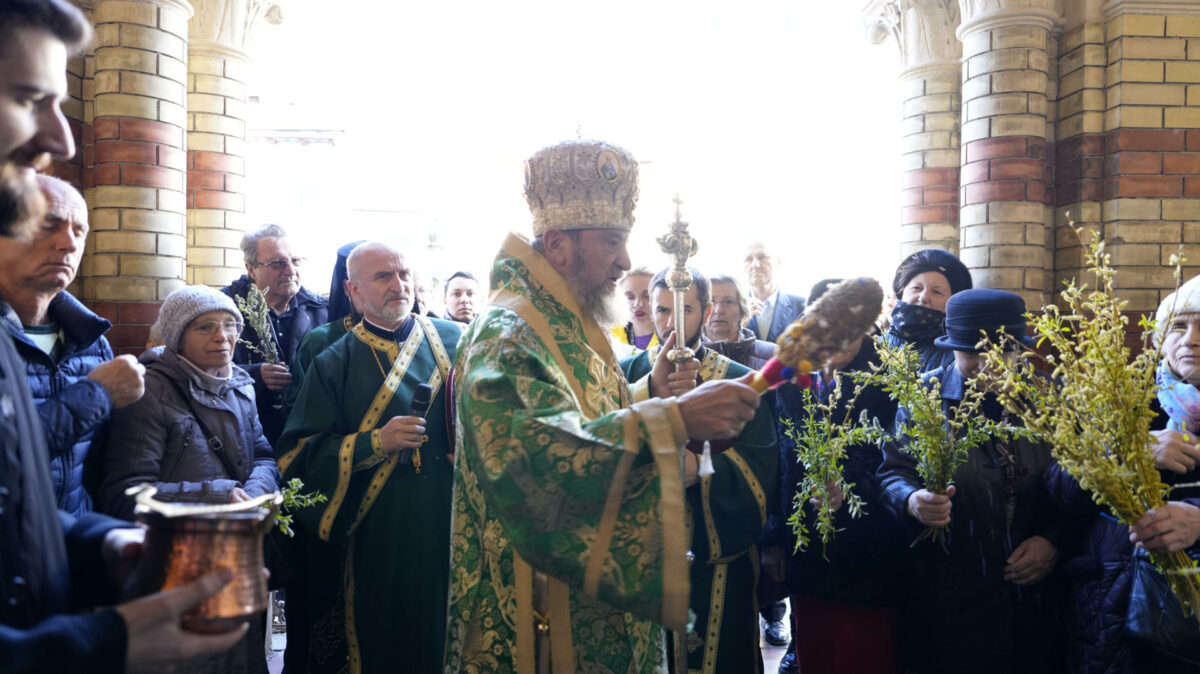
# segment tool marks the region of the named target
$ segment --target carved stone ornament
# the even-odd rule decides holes
[[[1200,3],[1195,0],[1106,0],[1101,7],[1105,20],[1110,20],[1122,14],[1145,14],[1175,16],[1200,16]]]
[[[890,36],[896,40],[906,69],[938,63],[957,64],[961,56],[961,44],[955,34],[959,21],[959,7],[956,0],[873,0],[864,11],[864,19],[868,33],[868,40],[875,44],[881,43]]]
[[[254,31],[260,20],[267,16],[269,23],[279,23],[281,15],[276,0],[191,0],[196,12],[189,25],[189,41],[205,40],[218,43],[243,51],[247,50],[253,40]]]
[[[978,31],[1013,25],[1040,26],[1051,32],[1061,25],[1063,12],[1062,0],[958,0],[961,10],[962,22],[957,31],[959,37]]]

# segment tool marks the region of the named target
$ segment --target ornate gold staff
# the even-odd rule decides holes
[[[675,219],[666,235],[656,239],[661,248],[673,261],[673,268],[666,276],[668,288],[673,294],[674,307],[673,312],[676,340],[675,347],[667,353],[667,357],[677,368],[695,356],[695,352],[688,346],[685,321],[686,303],[686,294],[693,280],[686,261],[698,251],[698,245],[688,232],[688,223],[682,222],[680,206],[682,202],[677,193],[674,199],[675,207]],[[687,672],[687,630],[672,632],[675,672]],[[690,549],[687,553],[689,566],[695,558]]]

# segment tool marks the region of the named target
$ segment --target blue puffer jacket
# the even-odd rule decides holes
[[[94,437],[101,429],[112,411],[112,399],[104,388],[86,377],[96,366],[115,357],[104,335],[112,324],[93,313],[65,290],[52,299],[48,309],[49,316],[62,330],[64,350],[56,363],[24,334],[19,318],[10,308],[3,318],[9,321],[16,349],[26,364],[26,376],[46,434],[52,483],[58,508],[76,516],[93,510],[92,500],[84,487],[84,464]]]

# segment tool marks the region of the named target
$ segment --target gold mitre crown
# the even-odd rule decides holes
[[[634,220],[633,212],[638,198],[638,163],[627,150],[615,145],[599,141],[572,140],[542,149],[525,162],[525,195],[533,216],[533,234],[539,236],[549,229],[570,230],[597,228],[631,230]]]

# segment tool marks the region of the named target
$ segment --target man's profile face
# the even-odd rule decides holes
[[[651,292],[655,330],[660,344],[665,342],[670,333],[675,330],[674,311],[674,294],[666,288],[656,287]],[[685,310],[684,333],[687,337],[686,347],[695,348],[699,345],[701,328],[710,311],[709,307],[701,308],[697,288],[693,283],[685,294]]]
[[[259,290],[269,289],[272,296],[285,297],[289,299],[297,294],[300,288],[300,273],[298,267],[291,261],[295,258],[287,238],[266,237],[258,241],[255,254],[257,264],[247,264],[249,275]]]
[[[74,155],[74,141],[60,106],[67,95],[66,73],[67,51],[65,44],[45,30],[20,30],[8,44],[0,45],[0,162],[8,165],[6,180],[0,182],[0,200],[9,204],[20,203],[27,194],[37,196],[34,174],[37,168],[47,165],[51,154],[67,158]],[[7,229],[11,223],[0,223]]]
[[[365,318],[382,327],[393,329],[399,326],[412,310],[414,292],[411,271],[400,254],[386,249],[372,248],[361,252],[357,258],[349,284],[352,297],[361,310]]]
[[[64,183],[45,181],[42,185],[42,192],[47,204],[47,210],[30,240],[6,246],[0,253],[0,272],[27,288],[39,293],[52,295],[64,290],[74,278],[81,259],[88,230],[87,207],[77,191]]]
[[[753,288],[771,287],[773,272],[774,260],[761,244],[756,244],[749,249],[744,261],[748,281]]]
[[[630,263],[627,248],[628,233],[622,230],[598,229],[580,229],[578,242],[575,246],[574,263],[571,276],[581,286],[593,292],[611,296],[614,292],[624,272],[630,268]]]
[[[447,285],[444,301],[448,313],[455,321],[468,323],[476,316],[476,302],[479,296],[479,286],[475,280],[460,276],[450,280]]]

